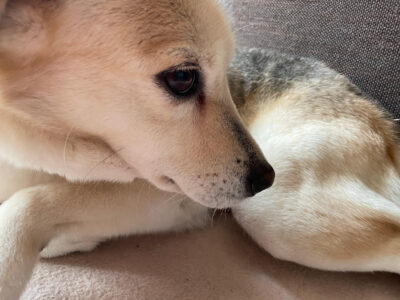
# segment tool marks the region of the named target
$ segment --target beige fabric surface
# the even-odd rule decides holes
[[[246,235],[230,218],[221,217],[212,227],[204,230],[187,233],[133,237],[104,243],[91,253],[75,254],[60,258],[40,261],[22,299],[164,299],[315,299],[381,299],[400,299],[400,275],[380,273],[372,274],[359,274],[323,272],[276,260],[255,245]]]

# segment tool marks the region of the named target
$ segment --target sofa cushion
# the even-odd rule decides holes
[[[111,299],[162,300],[226,299],[235,300],[247,299],[252,300],[276,299],[295,300],[339,299],[344,300],[360,299],[367,300],[371,299],[390,300],[400,299],[400,276],[386,273],[365,274],[326,272],[314,270],[294,264],[276,260],[252,242],[230,217],[221,216],[211,228],[187,233],[150,236],[138,236],[106,243],[100,246],[94,252],[77,254],[50,260],[41,260],[37,267],[22,300],[56,299],[105,300]]]
[[[231,0],[234,17],[234,28],[237,38],[238,45],[243,47],[261,47],[274,49],[298,55],[313,57],[323,61],[336,70],[346,75],[367,94],[378,100],[396,117],[400,119],[400,0],[377,0],[365,1],[343,0],[334,1],[324,0],[316,0],[312,1],[304,0]]]

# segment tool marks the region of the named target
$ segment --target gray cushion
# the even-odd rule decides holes
[[[381,102],[395,117],[400,118],[400,0],[339,0],[335,1],[325,0],[231,0],[234,14],[234,28],[239,46],[270,48],[293,54],[312,57],[323,61],[336,70],[346,75],[367,94]]]

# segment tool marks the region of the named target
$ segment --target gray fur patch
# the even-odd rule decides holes
[[[361,94],[361,91],[342,76],[322,63],[310,58],[298,57],[270,50],[252,48],[254,49],[248,49],[238,50],[229,70],[229,83],[233,99],[238,106],[243,105],[247,97],[256,92],[266,100],[278,97],[284,92],[291,88],[292,84],[301,82],[311,90],[314,89],[316,95],[322,89],[331,89],[335,86],[346,89],[350,93]]]

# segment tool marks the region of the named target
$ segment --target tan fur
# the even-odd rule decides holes
[[[346,78],[339,76],[318,93],[309,85],[297,83],[281,94],[269,95],[265,88],[255,89],[237,104],[245,123],[255,140],[247,132],[231,99],[226,73],[233,51],[233,43],[228,23],[217,4],[210,0],[149,1],[13,0],[4,8],[5,1],[0,2],[0,174],[0,299],[16,299],[23,290],[38,256],[51,257],[77,251],[90,251],[101,241],[115,236],[202,227],[208,221],[208,209],[180,194],[185,193],[199,203],[213,207],[233,206],[233,214],[255,241],[278,258],[328,270],[372,271],[377,270],[400,272],[400,207],[399,149],[395,126],[378,107],[350,89]],[[183,103],[171,98],[155,81],[155,74],[185,62],[197,63],[203,74],[204,88],[202,101],[187,100]],[[266,164],[262,152],[276,169],[276,181],[273,187],[243,201],[246,174],[258,164]],[[143,177],[165,192],[158,190],[136,177]]]
[[[334,270],[356,270],[360,271],[379,270],[400,272],[400,205],[399,146],[396,136],[396,125],[384,113],[368,100],[361,96],[345,92],[345,89],[315,93],[305,84],[299,83],[278,97],[271,99],[260,91],[257,95],[258,101],[246,102],[246,111],[255,111],[249,126],[251,132],[276,170],[277,177],[273,187],[234,208],[235,217],[258,243],[277,257],[319,268]],[[326,97],[327,101],[321,103],[320,97]]]
[[[244,165],[227,171],[225,167],[237,159],[248,160],[253,156],[256,164],[265,161],[263,155],[243,126],[229,94],[225,71],[232,55],[232,39],[228,25],[216,3],[209,1],[133,1],[116,3],[107,1],[57,1],[53,2],[16,0],[10,2],[0,27],[0,64],[3,98],[0,104],[0,113],[8,118],[9,126],[25,126],[28,130],[44,131],[47,136],[57,140],[72,136],[93,144],[93,148],[99,150],[97,144],[102,143],[121,160],[134,169],[135,176],[144,177],[158,187],[169,191],[184,192],[197,201],[207,205],[220,206],[245,196],[244,181],[234,175],[238,173],[245,177],[250,169]],[[167,69],[186,62],[198,64],[202,74],[204,89],[201,96],[205,105],[197,105],[195,99],[179,105],[179,101],[172,99],[156,82],[155,75]],[[46,171],[66,176],[72,180],[89,180],[80,172],[64,173],[49,161],[36,161]],[[201,184],[207,174],[219,174],[220,181],[206,193]],[[243,131],[244,144],[238,140],[233,131],[234,126]],[[226,180],[231,191],[221,195],[222,177]],[[114,180],[126,181],[125,174],[114,174]],[[215,203],[210,193],[219,194],[220,204]],[[26,167],[37,167],[27,162]],[[106,151],[98,155],[108,156]]]
[[[145,178],[159,188],[170,192],[185,193],[198,202],[211,207],[226,207],[254,193],[253,172],[267,171],[272,175],[264,180],[271,182],[273,171],[266,161],[258,146],[246,130],[232,101],[227,83],[226,70],[233,54],[233,40],[229,26],[218,4],[210,0],[149,1],[63,0],[57,1],[29,0],[0,1],[0,157],[2,185],[0,191],[0,286],[0,299],[13,299],[19,295],[27,280],[40,250],[47,245],[40,254],[49,257],[79,250],[90,250],[101,240],[115,235],[182,229],[203,225],[208,215],[208,209],[189,202],[184,196],[163,194],[132,180],[139,177]],[[176,99],[158,80],[158,73],[189,63],[200,75],[199,91],[189,99]],[[162,201],[152,200],[157,193],[167,197],[165,207]],[[97,189],[90,184],[94,182],[110,181],[116,185],[99,183]],[[128,212],[125,222],[114,221],[123,218],[123,212]],[[100,223],[109,225],[107,230],[101,229]],[[239,159],[248,164],[234,164]],[[116,183],[129,183],[127,188]]]

